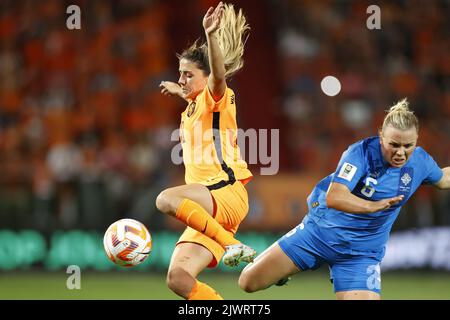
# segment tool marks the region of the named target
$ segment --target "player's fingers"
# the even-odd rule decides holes
[[[217,18],[216,16],[217,20],[219,20],[219,22],[222,18],[224,13],[224,9],[222,7],[222,11],[221,9],[217,14]]]
[[[214,10],[213,6],[212,8],[211,6],[206,13],[205,16],[205,17],[209,17],[212,13]]]
[[[220,18],[222,10],[223,11],[224,11],[224,7],[222,2],[221,1],[215,9],[213,14],[214,18],[215,19]]]
[[[221,12],[225,11],[225,7],[223,3],[221,1],[218,7],[218,11]]]
[[[392,205],[396,204],[402,201],[403,199],[403,195],[399,196],[392,198],[389,200],[389,204]]]

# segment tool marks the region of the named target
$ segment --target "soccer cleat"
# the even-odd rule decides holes
[[[254,258],[256,255],[256,251],[252,248],[241,243],[237,244],[231,245],[225,247],[226,251],[223,258],[223,263],[228,266],[238,266],[241,261],[248,263],[253,262]]]
[[[274,284],[277,286],[282,286],[287,285],[287,281],[288,283],[291,279],[291,277],[285,277],[279,280]]]

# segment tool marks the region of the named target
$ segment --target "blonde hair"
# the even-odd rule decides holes
[[[392,106],[387,112],[389,113],[385,117],[383,122],[382,131],[384,131],[387,126],[391,126],[394,128],[401,130],[406,130],[410,129],[414,127],[418,133],[419,129],[419,124],[418,120],[413,111],[409,110],[409,104],[406,97]]]
[[[225,77],[228,78],[233,75],[242,68],[244,64],[243,57],[245,44],[248,38],[248,33],[250,28],[241,9],[236,13],[232,4],[224,4],[224,13],[217,31],[216,32],[218,43],[223,56],[225,69]],[[190,61],[197,63],[198,67],[206,74],[210,74],[210,69],[208,57],[208,49],[206,43],[199,44],[198,38],[189,48],[183,51],[183,53],[176,56],[180,59],[184,58]]]
[[[227,78],[234,74],[242,68],[244,63],[243,58],[245,42],[247,41],[250,28],[246,21],[246,19],[241,8],[236,15],[233,4],[224,4],[224,14],[217,32],[217,39],[224,58],[225,71],[225,77]]]

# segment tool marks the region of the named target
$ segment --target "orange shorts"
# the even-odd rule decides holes
[[[233,185],[227,185],[219,189],[214,190],[210,190],[215,204],[215,213],[213,213],[213,217],[228,231],[234,235],[237,231],[239,225],[247,215],[249,207],[248,204],[248,195],[243,183],[237,180]],[[207,248],[213,255],[213,259],[208,267],[213,268],[216,266],[222,257],[225,251],[223,247],[218,243],[205,235],[189,227],[187,227],[179,239],[177,245],[184,242],[197,243]]]

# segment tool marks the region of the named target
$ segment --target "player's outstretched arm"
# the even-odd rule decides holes
[[[332,208],[343,212],[359,214],[364,214],[376,212],[380,211],[385,210],[403,200],[403,195],[377,201],[369,201],[358,197],[352,194],[346,185],[339,183],[334,182],[331,183],[327,192],[326,200],[328,208]]]
[[[224,64],[224,58],[219,45],[216,35],[219,25],[224,13],[224,6],[222,2],[220,2],[215,9],[211,6],[203,18],[203,24],[208,46],[208,55],[210,68],[211,72],[208,79],[208,86],[212,96],[216,102],[220,100],[224,94],[226,89],[226,81],[225,74],[226,70]]]
[[[450,167],[447,167],[442,169],[443,173],[443,176],[439,182],[435,184],[436,187],[440,189],[450,189]]]
[[[170,96],[177,96],[184,99],[183,97],[182,90],[179,84],[169,81],[162,81],[159,86],[161,88],[161,92],[163,95]]]

